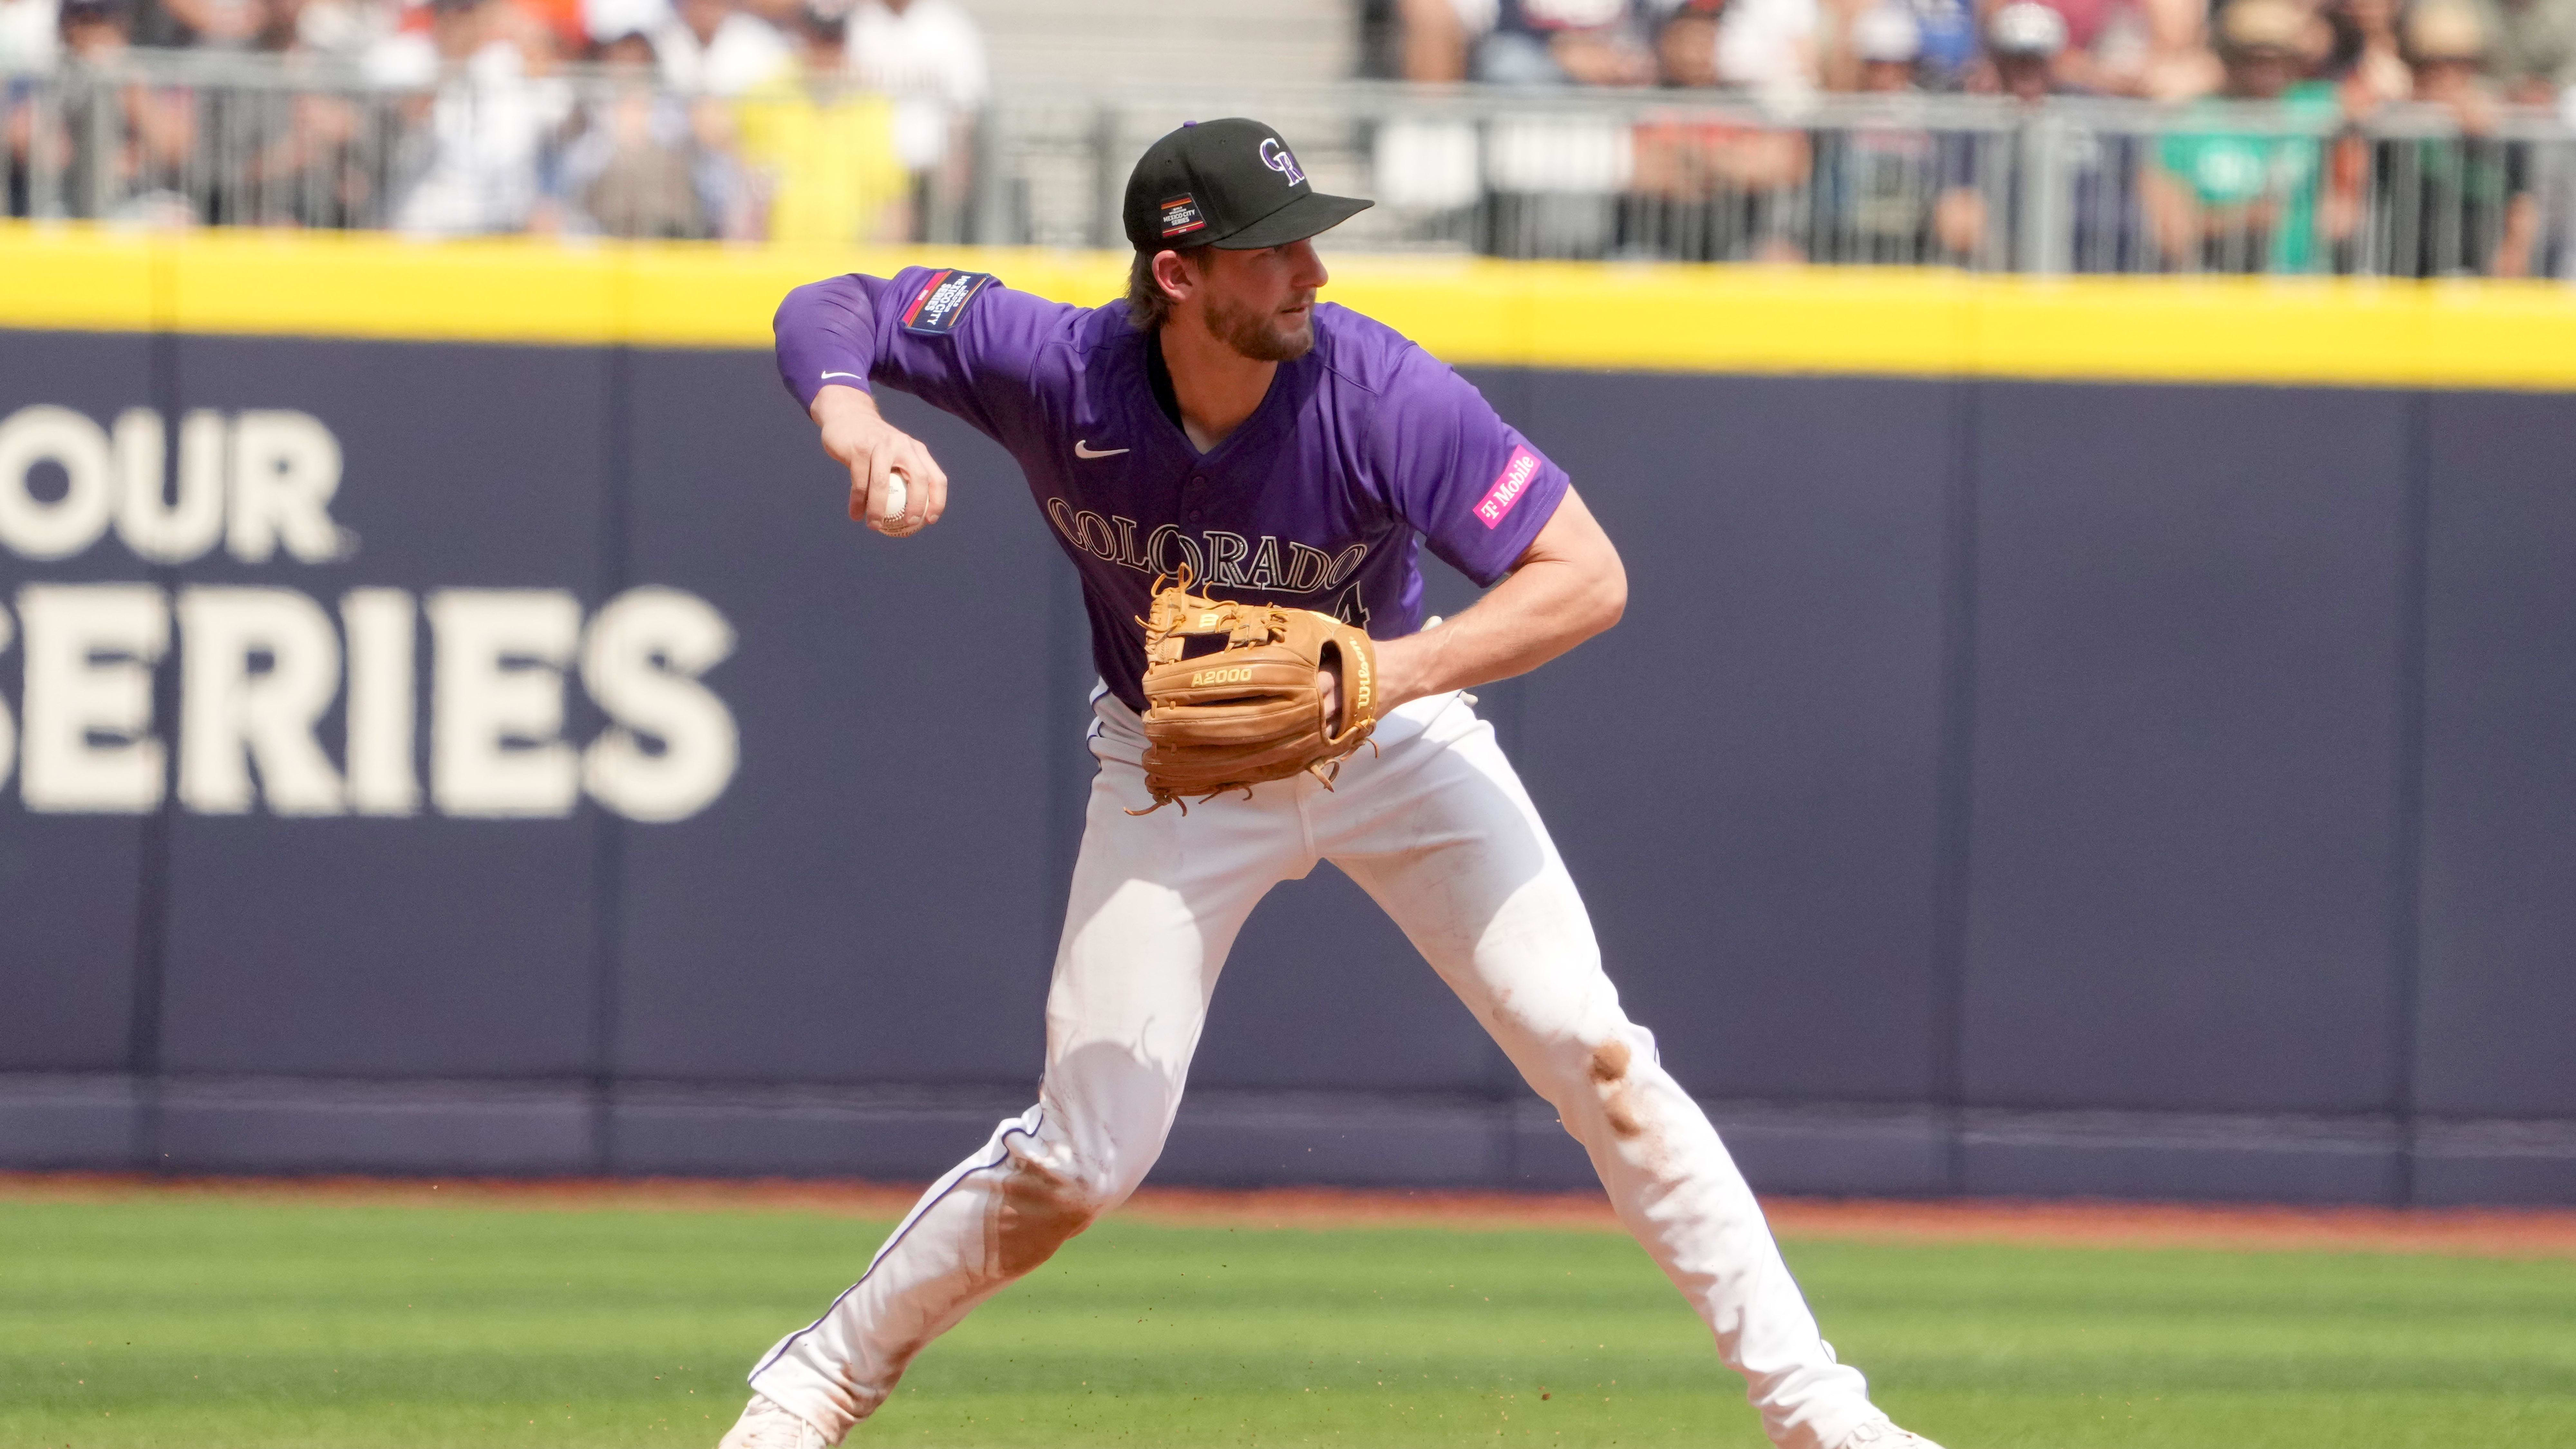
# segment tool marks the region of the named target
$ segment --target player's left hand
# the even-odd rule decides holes
[[[1153,805],[1184,803],[1309,772],[1329,786],[1339,764],[1367,739],[1377,722],[1375,644],[1360,630],[1324,613],[1280,606],[1221,601],[1191,593],[1187,573],[1156,592],[1146,620],[1143,730],[1148,744],[1142,763]],[[1195,641],[1214,642],[1218,649],[1189,652]]]

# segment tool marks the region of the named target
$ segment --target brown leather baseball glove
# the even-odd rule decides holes
[[[1147,621],[1144,730],[1150,745],[1143,759],[1154,806],[1200,798],[1309,771],[1329,787],[1339,764],[1371,735],[1378,716],[1374,647],[1365,632],[1324,614],[1295,608],[1217,601],[1191,593],[1188,574],[1157,590]],[[1332,730],[1316,671],[1339,673],[1340,729]]]

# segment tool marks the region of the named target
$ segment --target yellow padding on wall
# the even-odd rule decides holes
[[[19,328],[55,328],[81,330],[146,330],[156,325],[162,311],[154,275],[154,262],[166,250],[138,235],[64,229],[44,229],[0,222],[0,325]]]
[[[1324,295],[1391,323],[1450,362],[1554,369],[1960,376],[2547,389],[2576,389],[2576,290],[2552,283],[2153,278],[2025,279],[1928,270],[1503,262],[1468,258],[1339,257],[1326,253],[1336,276]],[[1124,256],[1014,249],[806,251],[699,244],[567,244],[531,239],[424,242],[379,235],[213,231],[145,234],[0,223],[0,327],[668,347],[765,348],[776,300],[798,282],[849,270],[885,273],[914,262],[994,272],[1014,288],[1094,304],[1124,288]]]

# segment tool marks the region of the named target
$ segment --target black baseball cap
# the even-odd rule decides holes
[[[1130,174],[1122,217],[1128,239],[1139,252],[1210,245],[1227,249],[1259,249],[1311,237],[1374,205],[1373,201],[1327,195],[1314,191],[1298,161],[1275,128],[1247,118],[1188,123],[1154,142]]]

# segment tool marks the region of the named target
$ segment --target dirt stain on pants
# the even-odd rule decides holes
[[[1003,1177],[997,1229],[997,1257],[1001,1271],[1008,1277],[1019,1277],[1048,1261],[1067,1240],[1085,1230],[1097,1215],[1090,1196],[1076,1183],[1026,1158],[1017,1158]]]
[[[1605,1116],[1613,1133],[1623,1139],[1632,1139],[1643,1134],[1644,1125],[1637,1114],[1627,1075],[1632,1059],[1631,1048],[1624,1042],[1614,1040],[1594,1049],[1588,1063],[1588,1075],[1602,1098]]]

